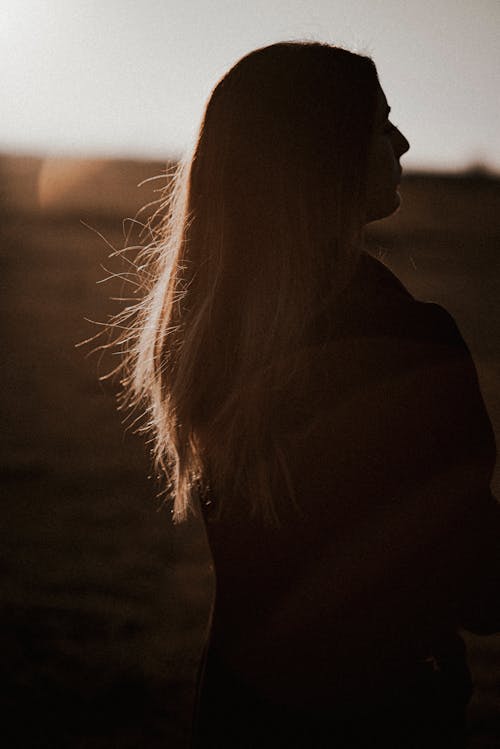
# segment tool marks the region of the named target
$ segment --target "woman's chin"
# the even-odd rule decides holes
[[[394,214],[399,210],[401,202],[401,198],[397,189],[388,199],[380,202],[380,204],[369,209],[367,213],[367,223],[368,223],[386,218]]]

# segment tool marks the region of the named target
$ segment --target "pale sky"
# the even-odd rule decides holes
[[[231,0],[4,0],[0,0],[0,46],[2,114],[0,120],[0,151],[83,156],[123,156],[160,159],[183,152],[193,141],[208,95],[220,76],[241,56],[257,46],[288,39],[314,39],[342,45],[372,56],[393,112],[392,117],[413,145],[403,162],[409,167],[456,170],[481,162],[500,173],[500,0]]]

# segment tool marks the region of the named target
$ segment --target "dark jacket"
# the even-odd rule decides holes
[[[494,436],[482,399],[470,354],[451,316],[437,304],[417,302],[385,266],[364,254],[356,275],[334,310],[316,319],[305,354],[310,364],[306,387],[290,388],[275,406],[297,501],[285,514],[280,527],[265,527],[237,497],[225,498],[220,512],[213,496],[203,510],[216,573],[217,591],[202,699],[201,734],[218,736],[218,743],[201,739],[201,746],[266,746],[264,736],[271,746],[320,746],[325,731],[346,746],[372,746],[363,732],[366,727],[387,747],[394,732],[394,746],[431,746],[429,736],[447,730],[461,732],[464,707],[471,693],[459,627],[481,633],[500,630],[500,510],[489,489],[495,458]],[[244,723],[254,738],[240,744],[235,738]],[[288,491],[277,485],[278,507],[287,507]],[[418,744],[422,724],[427,732]]]

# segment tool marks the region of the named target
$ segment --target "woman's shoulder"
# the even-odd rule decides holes
[[[321,321],[316,330],[317,334],[303,355],[308,359],[311,374],[318,376],[320,381],[340,378],[348,386],[357,370],[361,382],[407,369],[420,369],[431,368],[433,362],[444,361],[453,362],[468,369],[473,366],[469,350],[451,314],[438,303],[416,299],[397,276],[381,261],[363,252],[355,277],[331,309],[327,322]]]
[[[481,433],[483,442],[493,445],[491,429],[482,398],[475,366],[468,348],[452,315],[438,303],[417,300],[397,277],[380,260],[364,255],[350,295],[342,310],[342,317],[333,333],[319,345],[309,349],[310,377],[309,403],[316,414],[338,413],[343,404],[361,404],[357,411],[376,412],[389,423],[399,413],[411,411],[415,420],[422,420],[424,411],[429,415],[428,426],[435,421],[454,423],[460,420],[476,427],[474,431]]]
[[[361,293],[357,303],[361,302],[361,318],[365,320],[366,330],[376,335],[447,345],[461,349],[465,352],[467,348],[453,317],[446,309],[436,302],[416,299],[399,278],[382,261],[367,253],[363,253],[360,262],[357,294]]]

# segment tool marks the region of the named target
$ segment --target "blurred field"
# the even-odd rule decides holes
[[[99,286],[110,249],[100,237],[79,222],[89,223],[117,248],[125,244],[121,218],[134,215],[140,206],[157,198],[161,180],[136,188],[139,181],[164,171],[164,164],[108,163],[43,164],[33,159],[0,159],[0,209],[2,213],[1,300],[3,319],[1,474],[4,503],[2,530],[3,613],[1,635],[4,654],[2,679],[7,696],[6,747],[175,748],[186,745],[194,681],[213,583],[203,535],[196,523],[173,529],[167,508],[161,506],[154,480],[149,480],[149,455],[140,438],[125,432],[115,408],[115,385],[97,381],[116,361],[74,346],[97,330],[83,318],[104,321],[121,306],[108,297],[130,295],[118,280]],[[370,241],[416,295],[443,303],[455,317],[475,357],[484,395],[498,436],[500,424],[500,182],[479,174],[460,178],[411,176],[402,185],[404,208],[397,217],[370,229]],[[475,746],[500,746],[500,637],[468,638],[470,658],[478,689],[470,712]],[[497,470],[494,489],[500,497],[500,476]]]

